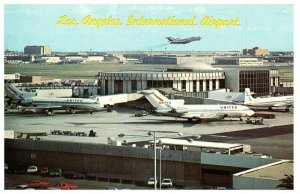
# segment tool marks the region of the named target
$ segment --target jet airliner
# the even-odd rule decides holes
[[[205,120],[225,119],[226,117],[231,118],[251,117],[255,112],[248,107],[241,105],[198,105],[200,104],[194,105],[185,105],[182,103],[174,103],[174,101],[167,98],[160,93],[156,90],[144,90],[139,93],[144,95],[149,102],[156,108],[156,112],[163,115],[180,118],[186,118],[190,122],[194,120],[199,120],[197,121]]]
[[[272,110],[272,107],[286,107],[285,111],[287,111],[288,112],[290,107],[292,107],[294,102],[294,97],[292,96],[281,96],[275,97],[257,98],[253,98],[250,92],[250,90],[249,88],[245,88],[245,95],[244,102],[243,104],[247,106],[262,107],[266,107],[269,109],[267,110]]]
[[[6,84],[5,89],[6,93],[11,100],[12,98],[12,103],[16,104],[21,105],[21,109],[22,111],[27,110],[35,110],[46,111],[49,115],[53,113],[53,110],[66,110],[70,112],[75,113],[75,110],[87,110],[91,112],[105,109],[104,105],[100,103],[98,97],[94,99],[74,98],[48,98],[35,96],[35,93],[28,92],[24,92],[15,87],[13,84]]]
[[[166,37],[168,40],[170,44],[185,44],[195,41],[200,41],[201,39],[201,37],[199,36],[195,37],[192,37],[183,39],[170,37]]]

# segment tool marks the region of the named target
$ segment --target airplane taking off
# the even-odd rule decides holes
[[[200,41],[201,39],[201,37],[199,36],[195,37],[193,37],[182,39],[178,38],[166,37],[168,40],[170,44],[185,44],[189,43],[193,41]]]
[[[245,94],[243,106],[244,105],[258,107],[268,107],[268,110],[272,110],[272,107],[286,107],[285,111],[288,112],[290,107],[292,107],[294,102],[294,97],[292,96],[283,96],[275,97],[257,98],[253,98],[250,92],[250,90],[249,88],[245,88]]]
[[[48,98],[35,96],[35,94],[30,92],[24,92],[15,87],[13,84],[6,84],[5,89],[6,93],[9,98],[12,99],[12,103],[15,103],[21,105],[21,110],[23,111],[27,109],[35,110],[46,111],[49,115],[53,113],[53,110],[67,110],[70,112],[75,113],[75,109],[82,110],[87,110],[91,112],[105,109],[104,105],[100,103],[98,97],[94,99],[74,98]]]
[[[167,98],[160,93],[156,90],[144,90],[139,93],[144,95],[149,102],[156,108],[156,112],[163,115],[175,117],[180,118],[186,118],[190,123],[194,119],[199,121],[204,120],[223,119],[227,117],[230,118],[234,118],[249,117],[253,115],[254,111],[249,108],[249,107],[241,105],[185,105],[181,103],[174,104],[174,101]]]

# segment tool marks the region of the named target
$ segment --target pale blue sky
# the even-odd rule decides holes
[[[53,51],[87,51],[91,49],[94,51],[131,51],[160,50],[201,51],[230,51],[235,50],[239,51],[245,48],[251,48],[257,46],[274,51],[293,51],[293,5],[172,5],[82,5],[5,5],[4,23],[5,27],[4,31],[5,41],[4,49],[23,51],[23,48],[27,45],[50,45]],[[216,18],[229,19],[239,17],[241,26],[237,27],[225,27],[217,29],[210,27],[205,27],[198,25],[194,27],[126,27],[127,18],[131,15],[139,19],[142,15],[146,18],[157,18],[162,19],[172,15],[178,18],[191,18],[196,15],[198,23],[204,16],[212,16]],[[61,15],[66,15],[71,18],[75,18],[80,23],[84,16],[90,15],[94,18],[106,18],[111,15],[115,18],[120,18],[124,25],[120,27],[89,27],[80,25],[71,27],[61,26],[55,24]],[[165,45],[167,36],[171,36],[177,38],[184,38],[192,36],[201,36],[203,40],[184,45]]]

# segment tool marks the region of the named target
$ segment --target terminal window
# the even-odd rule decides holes
[[[115,80],[115,82],[114,89],[115,89],[114,93],[117,94],[123,93],[123,80]]]
[[[239,78],[239,90],[240,92],[244,92],[245,88],[250,88],[250,90],[257,94],[255,95],[258,96],[269,95],[270,89],[270,77],[269,70],[254,70],[250,71],[240,71]]]
[[[132,80],[131,82],[131,86],[132,92],[136,92],[137,90],[137,80]]]
[[[182,80],[182,90],[186,90],[186,80]]]

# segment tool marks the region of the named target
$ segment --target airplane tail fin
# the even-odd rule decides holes
[[[250,89],[249,88],[245,88],[244,99],[244,103],[247,103],[255,101],[254,100],[254,99],[251,94],[250,91]]]
[[[153,106],[157,109],[172,109],[171,105],[171,101],[159,92],[160,91],[154,90],[144,90],[141,92],[152,105]]]
[[[6,84],[5,86],[5,90],[6,94],[10,99],[17,100],[23,100],[27,98],[30,98],[34,96],[34,93],[26,92],[24,92],[20,90],[15,86],[12,84]]]
[[[8,84],[6,85],[5,86],[5,91],[7,96],[12,99],[17,100],[21,100],[22,98],[21,93],[22,95],[22,91],[21,91],[12,84]]]

